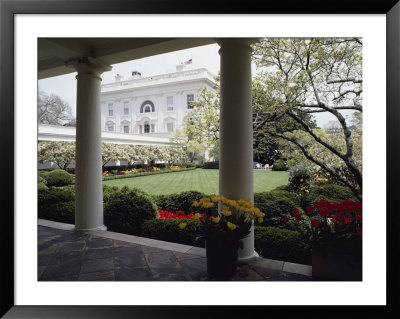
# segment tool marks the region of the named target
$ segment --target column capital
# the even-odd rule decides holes
[[[80,57],[82,58],[78,58],[66,61],[65,64],[67,67],[71,67],[75,69],[78,73],[78,75],[81,74],[93,75],[98,77],[104,72],[111,71],[112,67],[108,65],[101,61],[101,60],[90,57]]]
[[[249,47],[250,49],[250,45],[255,43],[259,41],[259,38],[215,38],[214,40],[216,41],[221,48],[227,46],[242,46]]]

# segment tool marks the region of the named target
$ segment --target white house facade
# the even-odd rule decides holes
[[[140,72],[136,71],[131,72],[131,76],[125,80],[123,76],[117,74],[114,82],[101,85],[101,127],[103,131],[127,134],[133,134],[168,137],[173,132],[182,127],[184,116],[194,107],[189,103],[197,99],[200,89],[205,87],[209,90],[215,90],[215,83],[214,76],[206,68],[190,69],[184,64],[176,66],[176,72],[147,77],[142,77]]]

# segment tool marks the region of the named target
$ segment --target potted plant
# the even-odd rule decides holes
[[[337,203],[332,203],[322,198],[319,202],[314,202],[312,206],[306,208],[305,218],[307,222],[307,226],[304,233],[312,249],[312,271],[314,279],[329,280],[354,281],[362,280],[362,204],[348,200]],[[303,217],[295,206],[291,212],[294,217],[294,222],[299,222]],[[285,217],[283,221],[287,223],[291,222],[291,217]]]
[[[225,279],[233,276],[236,272],[238,257],[238,250],[242,244],[240,240],[247,236],[250,232],[253,221],[256,220],[261,224],[265,215],[259,209],[254,207],[249,198],[234,200],[228,199],[222,196],[203,197],[199,201],[195,201],[193,204],[197,211],[191,218],[197,220],[203,224],[201,237],[204,237],[206,245],[207,269],[209,274],[220,279]],[[184,223],[180,223],[180,228],[184,228]],[[218,212],[218,205],[220,208]]]

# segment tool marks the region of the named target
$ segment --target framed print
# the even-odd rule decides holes
[[[398,148],[399,124],[399,56],[400,4],[396,1],[340,1],[324,3],[313,1],[302,3],[297,1],[269,4],[256,1],[227,5],[206,0],[202,2],[162,1],[85,0],[81,1],[12,1],[0,0],[1,37],[0,108],[1,150],[1,164],[5,186],[1,193],[2,243],[1,315],[7,318],[79,318],[160,318],[179,317],[198,318],[211,315],[217,317],[243,317],[249,314],[277,316],[284,314],[304,317],[314,315],[352,317],[371,313],[384,318],[390,318],[400,314],[397,294],[398,273],[396,248],[399,238],[396,226],[398,164],[400,157]],[[318,34],[320,28],[335,29],[334,36],[347,35],[353,20],[357,38],[369,33],[371,39],[365,51],[367,65],[364,75],[370,80],[365,93],[373,104],[374,111],[369,110],[368,131],[363,145],[374,158],[365,158],[365,169],[370,172],[365,180],[369,190],[366,202],[374,205],[373,217],[366,215],[366,223],[384,226],[385,230],[374,238],[370,233],[366,235],[370,263],[376,262],[376,267],[368,263],[369,275],[377,268],[375,291],[381,291],[381,295],[368,295],[368,301],[352,303],[350,291],[362,295],[365,282],[359,285],[342,283],[330,285],[323,282],[281,283],[214,283],[207,285],[203,282],[190,285],[167,283],[126,283],[116,286],[106,283],[69,282],[62,284],[39,281],[32,285],[28,275],[21,275],[22,266],[27,269],[32,252],[26,252],[23,260],[16,247],[32,245],[27,227],[21,227],[21,219],[31,220],[36,210],[24,203],[36,203],[37,193],[25,192],[21,199],[21,181],[25,181],[27,186],[35,173],[30,172],[31,153],[21,152],[20,138],[32,127],[28,122],[21,124],[20,111],[37,101],[23,99],[35,95],[38,75],[37,39],[45,37],[120,38],[134,37],[153,38],[166,38],[171,30],[177,30],[173,37],[188,38],[192,35],[197,38],[257,38],[266,35],[280,34],[284,37],[299,37],[302,21],[307,22],[311,35]],[[172,111],[176,100],[165,95],[165,102]],[[148,101],[141,106],[149,114],[155,105]],[[142,131],[153,132],[154,127],[143,121]],[[35,149],[30,140],[21,149]],[[184,102],[189,104],[195,97],[189,94]],[[129,114],[128,102],[124,101],[124,113]],[[278,296],[288,295],[278,302],[274,297],[274,292]],[[329,300],[325,305],[321,300],[324,293]],[[121,129],[127,134],[131,128],[127,125]],[[276,21],[276,25],[263,23],[268,20]],[[382,57],[371,64],[372,57]],[[164,127],[172,131],[172,123]],[[26,38],[21,39],[20,34],[29,34]],[[369,55],[369,50],[374,51],[377,55]],[[21,92],[21,81],[26,84]],[[138,20],[130,25],[129,19]],[[32,73],[37,77],[33,84]],[[110,105],[107,112],[113,112]],[[375,49],[372,40],[376,41]]]

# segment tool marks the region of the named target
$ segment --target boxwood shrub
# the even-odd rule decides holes
[[[254,206],[260,209],[265,214],[263,225],[268,225],[272,218],[276,217],[281,218],[286,215],[290,212],[292,208],[298,205],[298,201],[296,195],[292,193],[284,191],[272,191],[270,192],[263,192],[254,194]]]
[[[142,235],[146,237],[165,241],[178,243],[188,245],[200,247],[204,247],[204,238],[199,238],[197,241],[196,238],[200,237],[202,231],[202,224],[198,221],[193,220],[163,219],[154,219],[145,221],[142,225]],[[178,226],[182,221],[188,225],[184,229],[180,229]]]
[[[327,184],[322,187],[317,187],[313,193],[315,201],[316,200],[318,200],[322,198],[335,202],[339,202],[345,200],[347,200],[358,201],[358,200],[354,194],[348,187],[335,184]]]
[[[275,160],[273,164],[272,169],[274,171],[287,171],[288,169],[288,168],[285,161],[281,159],[277,159],[279,160]]]
[[[205,194],[197,191],[185,191],[185,192],[173,194],[165,195],[153,195],[153,198],[158,208],[162,210],[175,211],[183,211],[188,214],[192,209],[192,205],[194,201],[197,201],[202,198],[206,196]]]
[[[215,161],[211,162],[205,162],[203,166],[203,169],[219,169],[219,161]]]
[[[73,186],[61,187],[48,187],[42,183],[38,183],[38,217],[44,219],[60,222],[67,223],[74,223],[75,213],[75,194]]]
[[[271,227],[259,226],[254,226],[255,245],[255,249],[261,256],[265,258],[285,261],[311,265],[311,253],[309,247],[299,232]]]
[[[70,185],[73,183],[73,179],[71,175],[67,172],[63,170],[59,169],[57,169],[48,173],[47,180],[47,185],[50,186],[59,186],[57,187]]]
[[[156,218],[156,207],[150,196],[139,189],[124,187],[122,189],[116,188],[109,189],[103,194],[104,202],[104,221],[109,230],[112,231],[135,235],[140,235],[141,227],[144,221]]]

